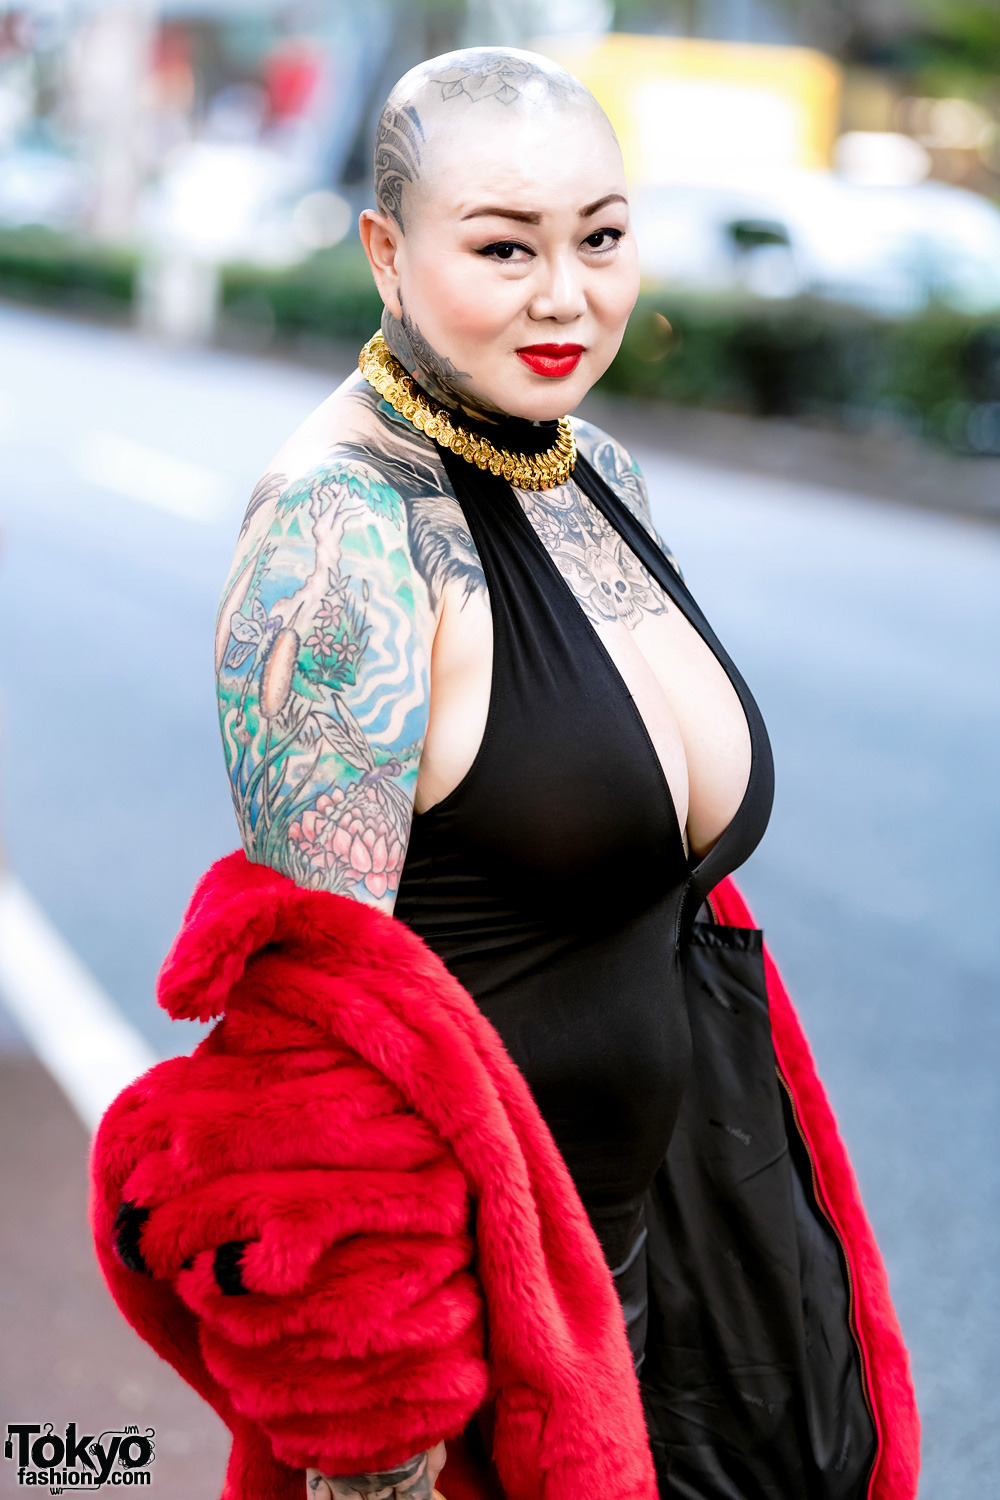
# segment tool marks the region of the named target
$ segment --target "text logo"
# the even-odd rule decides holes
[[[18,1485],[47,1487],[53,1495],[72,1489],[143,1486],[151,1484],[150,1466],[154,1459],[154,1429],[148,1428],[142,1434],[136,1426],[104,1430],[99,1434],[79,1432],[76,1422],[67,1423],[62,1433],[57,1433],[52,1423],[8,1423],[3,1457],[16,1464]]]

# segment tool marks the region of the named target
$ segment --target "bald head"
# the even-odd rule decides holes
[[[380,116],[375,145],[375,197],[379,210],[405,229],[404,217],[415,196],[422,194],[433,181],[437,163],[446,144],[454,145],[457,133],[480,127],[491,130],[510,117],[582,111],[602,120],[609,131],[612,127],[592,94],[565,69],[537,53],[497,47],[481,47],[450,52],[421,64],[404,75],[392,90]]]

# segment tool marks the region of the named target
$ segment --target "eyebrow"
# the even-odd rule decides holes
[[[542,215],[537,212],[523,211],[495,206],[486,206],[470,212],[463,216],[463,221],[487,216],[504,218],[534,225],[539,225]]]
[[[471,211],[462,217],[462,222],[481,217],[491,216],[534,225],[540,224],[543,215],[539,212],[525,211],[499,206],[489,205]],[[590,218],[604,207],[613,202],[627,203],[625,196],[619,193],[611,193],[578,211],[581,218]]]
[[[585,218],[591,217],[601,209],[613,202],[619,202],[627,205],[627,198],[621,193],[611,193],[594,202],[580,211],[580,217]]]

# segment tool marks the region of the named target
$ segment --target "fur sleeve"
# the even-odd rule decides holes
[[[95,1179],[106,1206],[104,1256],[140,1285],[156,1282],[176,1328],[193,1322],[209,1387],[264,1431],[278,1460],[298,1471],[313,1464],[335,1475],[384,1469],[461,1430],[486,1393],[481,1297],[472,1268],[471,1206],[464,1177],[450,1150],[375,1069],[307,1023],[292,1021],[266,1005],[266,987],[283,981],[265,956],[243,985],[240,999],[193,1056],[159,1065],[134,1087],[131,1108],[116,1107],[104,1121],[95,1144]]]

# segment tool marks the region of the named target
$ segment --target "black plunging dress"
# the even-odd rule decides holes
[[[670,1146],[692,1068],[692,1034],[685,988],[684,957],[699,909],[712,888],[750,855],[766,829],[773,795],[772,753],[757,704],[692,597],[651,536],[583,458],[573,478],[704,639],[730,677],[746,717],[753,752],[748,787],[734,819],[703,860],[689,862],[668,784],[648,732],[621,675],[507,483],[444,452],[444,464],[484,568],[494,625],[491,697],[481,748],[461,784],[414,822],[394,913],[422,937],[470,992],[524,1075],[573,1177],[618,1287],[636,1370],[641,1374],[650,1335],[649,1193]],[[849,1392],[852,1462],[832,1485],[802,1487],[816,1464],[791,1457],[742,1479],[714,1452],[679,1461],[670,1453],[692,1447],[689,1433],[675,1443],[652,1428],[673,1423],[660,1412],[650,1418],[662,1494],[700,1500],[862,1499],[855,1459],[872,1441],[860,1388]],[[857,1364],[846,1321],[835,1359],[838,1413]],[[735,1368],[744,1358],[736,1328],[723,1360]],[[539,431],[517,423],[522,451]],[[691,1376],[701,1386],[713,1376],[699,1370]],[[552,439],[544,429],[534,440],[542,448]],[[773,1472],[790,1476],[775,1489]]]

